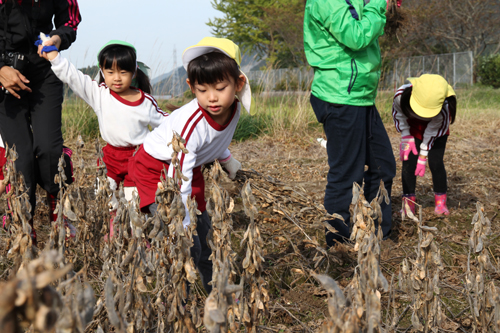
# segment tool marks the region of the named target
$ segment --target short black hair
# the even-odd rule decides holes
[[[103,50],[99,55],[99,63],[101,67],[105,69],[109,69],[113,67],[113,64],[116,60],[116,64],[120,69],[135,73],[136,71],[136,63],[137,57],[135,51],[130,47],[122,45],[111,45]]]
[[[127,46],[116,44],[118,45],[111,45],[100,52],[98,61],[101,67],[105,69],[111,69],[116,61],[116,66],[121,69],[135,74],[136,84],[138,88],[145,92],[150,94],[152,92],[152,88],[149,79],[146,74],[137,68],[137,58],[136,53],[133,48]],[[103,74],[100,74],[100,83],[104,82]]]
[[[214,51],[200,56],[189,62],[187,70],[187,75],[191,85],[198,84],[214,84],[222,81],[226,79],[228,80],[232,79],[236,83],[240,78],[241,73],[236,61],[225,54],[220,52]]]

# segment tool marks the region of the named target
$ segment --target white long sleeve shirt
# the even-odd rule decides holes
[[[240,103],[236,102],[232,117],[228,123],[224,126],[217,124],[204,109],[200,107],[196,98],[194,100],[180,108],[170,115],[167,121],[163,123],[157,128],[148,134],[144,141],[143,147],[145,151],[153,157],[159,160],[170,162],[173,151],[172,146],[167,145],[172,141],[173,130],[186,140],[186,147],[189,152],[188,154],[180,153],[178,156],[182,173],[189,179],[182,182],[181,191],[182,199],[187,210],[186,201],[188,197],[192,192],[192,187],[193,169],[204,164],[212,162],[216,159],[223,160],[230,156],[230,152],[228,148],[230,144],[240,116],[241,107]],[[187,213],[183,223],[185,227],[190,224],[189,214]],[[170,167],[168,171],[168,176],[173,177],[174,168]]]
[[[107,87],[105,83],[100,84],[81,72],[66,59],[59,55],[51,61],[53,71],[60,80],[68,84],[72,91],[84,100],[95,112],[98,118],[99,127],[102,138],[111,145],[117,147],[123,147],[134,146],[142,144],[149,131],[148,124],[153,128],[158,127],[162,122],[168,118],[169,114],[161,110],[153,97],[139,89],[141,96],[139,100],[135,102],[130,102],[124,99]]]
[[[408,119],[403,113],[401,107],[401,95],[405,89],[412,86],[411,84],[407,84],[400,87],[397,91],[394,97],[392,112],[394,122],[397,131],[401,133],[402,137],[410,135],[422,141],[420,148],[420,155],[427,156],[428,152],[433,146],[436,139],[449,134],[450,115],[447,101],[444,102],[443,107],[440,113],[428,121],[413,119]]]

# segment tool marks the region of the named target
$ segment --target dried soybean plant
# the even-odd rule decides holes
[[[70,223],[75,223],[79,220],[79,216],[82,217],[84,213],[76,214],[75,211],[77,211],[76,201],[73,196],[66,183],[67,179],[64,168],[66,167],[64,156],[64,153],[60,158],[58,164],[58,172],[54,178],[54,182],[59,185],[58,199],[54,213],[58,215],[55,223],[52,223],[51,230],[49,237],[49,240],[46,245],[46,249],[59,249],[59,251],[63,256],[68,244],[68,242],[71,238],[76,236],[76,234],[71,235]]]
[[[42,332],[46,332],[53,331],[57,321],[61,322],[62,318],[60,315],[63,305],[61,295],[50,285],[63,277],[71,270],[72,265],[63,265],[62,255],[53,249],[53,251],[43,252],[38,258],[31,261],[18,271],[14,278],[6,282],[0,283],[0,327],[3,333],[19,333],[31,326],[37,331]],[[62,266],[56,270],[55,266]],[[67,332],[58,330],[57,332]]]
[[[213,265],[213,270],[212,283],[216,284],[221,275],[222,268],[219,265],[226,262],[230,265],[229,282],[233,282],[237,272],[236,261],[235,263],[236,255],[232,247],[231,235],[233,231],[233,222],[231,214],[234,207],[234,202],[225,189],[219,184],[225,173],[217,160],[215,161],[210,172],[210,176],[212,179],[212,184],[210,190],[210,196],[207,205],[207,211],[211,217],[212,227],[209,244],[212,250],[211,258]]]
[[[312,260],[305,263],[311,269],[320,269],[328,271],[332,259],[338,261],[336,257],[328,253],[322,245],[320,245],[317,238],[308,234],[311,231],[318,231],[323,233],[325,228],[330,232],[337,232],[328,222],[328,220],[339,219],[343,221],[343,217],[338,214],[329,214],[326,210],[323,205],[317,203],[297,188],[286,185],[275,179],[270,177],[266,177],[255,171],[243,171],[239,170],[236,180],[243,185],[247,179],[252,179],[251,184],[252,192],[255,197],[261,213],[258,219],[263,222],[260,227],[272,234],[276,233],[274,232],[275,226],[266,223],[276,223],[280,221],[292,223],[291,225],[284,227],[282,232],[286,230],[283,235],[275,237],[291,244],[294,252],[291,256],[296,256],[303,257],[297,246],[307,249],[314,249],[314,256]],[[290,240],[300,238],[296,247],[296,243]],[[303,266],[298,270],[303,272]],[[263,217],[267,215],[272,217]]]
[[[6,216],[3,227],[7,232],[7,250],[8,248],[7,257],[13,262],[13,266],[10,271],[9,276],[14,276],[19,269],[27,265],[35,257],[32,235],[36,237],[35,231],[33,229],[33,222],[31,212],[31,206],[26,186],[23,175],[16,170],[15,163],[18,157],[15,147],[10,148],[6,144],[6,160],[3,184],[6,185],[7,192],[6,196],[7,206]]]
[[[230,265],[227,259],[225,263],[217,263],[217,266],[221,268],[219,279],[217,279],[216,283],[213,283],[212,290],[205,302],[203,322],[208,332],[213,333],[224,333],[229,331],[234,332],[238,331],[238,327],[234,319],[234,312],[230,309],[238,309],[237,305],[234,301],[233,295],[242,291],[243,287],[240,285],[234,285],[229,283]]]
[[[110,232],[109,227],[109,222],[111,218],[110,210],[116,209],[118,203],[110,186],[107,176],[107,171],[106,166],[103,160],[103,154],[102,149],[98,140],[96,140],[95,147],[97,154],[96,182],[95,197],[95,210],[93,210],[89,217],[89,227],[87,239],[89,239],[90,247],[100,243],[102,235],[109,235]],[[105,242],[104,247],[101,251],[109,251],[109,242]]]
[[[152,293],[148,287],[150,283],[154,283],[155,262],[153,250],[147,251],[149,244],[144,238],[148,222],[140,213],[138,207],[138,198],[136,197],[128,203],[125,197],[122,186],[120,187],[117,211],[113,221],[115,235],[106,242],[102,256],[104,260],[101,277],[107,277],[105,292],[106,299],[105,304],[110,322],[116,329],[121,330],[128,328],[128,330],[145,330],[151,328],[155,319],[154,308],[150,298]],[[118,301],[118,315],[115,308],[116,301]],[[113,292],[116,284],[116,293]]]
[[[362,188],[358,183],[353,183],[353,197],[350,209],[353,228],[350,239],[355,242],[354,250],[358,252],[358,262],[353,279],[345,290],[345,295],[333,279],[327,276],[313,273],[312,274],[321,284],[328,294],[328,308],[330,317],[325,319],[322,328],[322,332],[357,332],[361,330],[368,332],[382,331],[381,304],[381,294],[379,290],[388,291],[388,283],[381,271],[379,260],[380,252],[380,243],[382,239],[382,232],[380,226],[375,226],[375,221],[382,221],[381,205],[383,201],[388,202],[389,198],[382,181],[378,193],[370,204],[366,199]]]
[[[353,196],[350,208],[353,228],[351,235],[351,240],[355,241],[354,250],[358,252],[358,265],[355,271],[355,276],[348,288],[351,302],[359,317],[363,320],[367,332],[380,331],[382,322],[381,313],[381,294],[379,290],[388,291],[388,283],[381,271],[379,260],[380,256],[380,244],[383,235],[380,225],[382,218],[381,204],[385,201],[387,205],[389,202],[388,194],[385,188],[383,182],[381,181],[378,192],[374,199],[370,203],[365,199],[363,188],[356,183],[353,184]],[[354,315],[350,315],[351,327],[355,327],[356,323]],[[364,317],[359,316],[363,307],[365,312]],[[380,223],[377,227],[375,224],[376,220]],[[364,308],[361,303],[361,300],[364,300]]]
[[[490,330],[490,322],[493,326],[492,329],[496,332],[500,332],[500,291],[493,281],[487,282],[490,278],[489,274],[499,271],[491,262],[488,250],[488,237],[491,233],[491,221],[485,216],[484,207],[480,202],[476,202],[476,207],[477,211],[473,218],[472,222],[473,228],[469,240],[469,249],[465,279],[465,288],[473,320],[473,330],[477,332],[479,331],[486,332]],[[476,264],[471,272],[471,255],[475,260]]]
[[[262,254],[263,246],[263,241],[258,227],[255,221],[255,216],[258,212],[249,179],[242,188],[241,193],[245,213],[250,219],[250,223],[243,237],[242,243],[242,247],[246,245],[246,254],[242,264],[243,269],[242,284],[248,284],[250,288],[250,293],[245,292],[241,302],[241,310],[242,320],[248,332],[256,332],[259,323],[268,313],[269,294],[267,288],[267,283],[263,276],[263,264],[265,261]]]
[[[63,306],[58,318],[56,325],[56,333],[84,333],[88,324],[92,322],[94,312],[95,300],[94,291],[88,283],[81,283],[77,274],[73,278],[67,281],[60,283],[57,289],[63,294],[62,301]]]
[[[196,235],[197,217],[198,212],[196,201],[189,197],[186,202],[188,211],[186,212],[180,191],[181,180],[188,180],[182,173],[178,157],[179,153],[189,153],[185,146],[185,140],[174,131],[171,143],[173,150],[170,168],[175,168],[173,181],[164,176],[157,192],[157,199],[158,209],[154,218],[163,220],[159,222],[156,220],[154,230],[159,229],[158,223],[163,223],[167,226],[165,248],[167,252],[167,259],[170,264],[169,268],[168,281],[164,281],[165,285],[164,297],[166,308],[166,323],[161,319],[161,327],[172,327],[175,332],[191,332],[201,325],[202,321],[194,299],[190,305],[190,314],[185,307],[188,300],[189,285],[195,283],[197,278],[195,266],[190,249],[193,245],[193,236]],[[183,221],[187,213],[191,222],[188,226],[184,226]],[[171,199],[170,208],[168,205]]]
[[[438,229],[435,227],[423,226],[421,213],[418,218],[413,215],[408,207],[406,207],[409,218],[413,220],[418,225],[418,243],[416,249],[416,256],[415,260],[411,259],[404,259],[399,274],[399,285],[402,290],[410,295],[412,300],[412,310],[411,322],[414,330],[423,332],[436,331],[440,328],[446,317],[441,308],[440,285],[440,273],[444,268],[440,253],[440,249],[435,239],[438,234]],[[397,324],[394,319],[390,327],[394,329]]]
[[[360,319],[362,318],[364,310],[363,307],[361,291],[359,288],[359,282],[351,283],[348,289],[348,294],[346,298],[344,294],[336,282],[330,277],[326,275],[311,273],[320,283],[327,292],[328,298],[328,312],[330,317],[325,319],[320,330],[323,333],[338,332],[347,332],[352,333],[360,331],[361,325]],[[357,280],[357,276],[354,277]]]

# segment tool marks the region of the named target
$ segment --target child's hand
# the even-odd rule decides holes
[[[57,35],[50,37],[41,32],[39,38],[34,44],[38,46],[38,52],[39,56],[44,58],[47,60],[52,60],[57,57],[59,48],[61,44],[61,38]]]
[[[224,160],[219,161],[221,165],[228,173],[229,178],[233,180],[235,179],[237,171],[242,169],[241,168],[241,163],[230,155],[229,157]]]
[[[415,144],[414,137],[410,135],[402,137],[402,138],[400,146],[400,161],[404,161],[408,160],[408,157],[411,151],[412,153],[416,155],[418,154]]]
[[[416,168],[415,172],[415,176],[418,176],[423,177],[425,174],[427,157],[422,155],[420,155],[418,159]]]

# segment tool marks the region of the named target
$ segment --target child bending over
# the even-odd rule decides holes
[[[412,212],[415,213],[415,199],[416,176],[424,177],[427,161],[431,172],[435,197],[435,213],[439,215],[450,215],[447,206],[447,178],[443,158],[449,133],[449,125],[454,122],[456,114],[456,96],[454,90],[442,76],[431,74],[425,74],[417,78],[409,78],[410,83],[400,87],[395,94],[393,106],[393,118],[397,130],[402,136],[400,147],[400,158],[403,162],[402,169],[403,197],[403,204],[407,201]]]
[[[212,162],[217,159],[228,172],[230,178],[234,179],[236,173],[241,167],[241,163],[232,157],[228,147],[233,137],[240,115],[241,105],[249,112],[251,103],[251,90],[247,79],[240,69],[241,56],[238,46],[228,39],[208,37],[203,39],[197,44],[186,49],[181,57],[188,76],[187,82],[196,98],[170,115],[164,123],[147,135],[142,146],[130,161],[132,176],[140,196],[141,207],[143,211],[152,213],[156,212],[155,193],[164,165],[168,170],[168,176],[173,177],[174,168],[169,168],[173,149],[168,145],[172,140],[174,130],[184,138],[188,154],[179,153],[181,171],[189,179],[183,182],[180,189],[184,205],[189,196],[194,196],[202,215],[198,216],[197,227],[198,236],[193,236],[194,245],[191,250],[194,261],[200,271],[206,291],[210,292],[211,288],[208,284],[212,277],[212,264],[209,258],[211,252],[206,238],[211,226],[204,197],[204,180],[201,170],[202,165]],[[187,227],[191,223],[187,213],[183,223]]]

